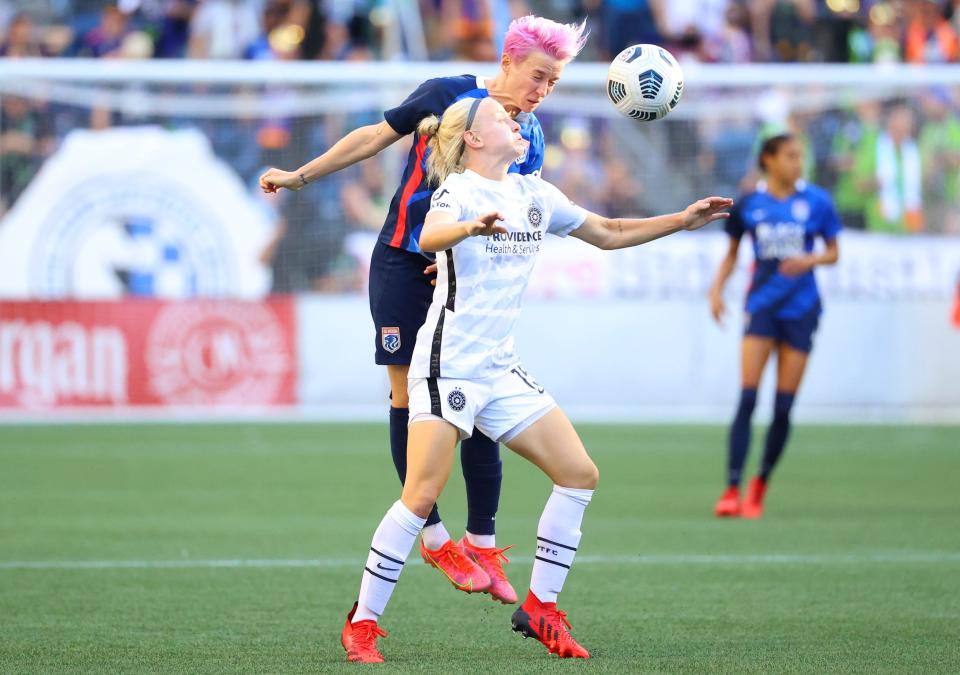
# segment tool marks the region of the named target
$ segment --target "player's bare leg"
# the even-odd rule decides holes
[[[774,347],[774,339],[751,335],[745,335],[741,344],[741,381],[742,387],[736,415],[731,425],[728,442],[727,473],[727,487],[716,503],[714,512],[717,517],[735,517],[741,515],[740,491],[739,486],[750,443],[752,417],[756,402],[757,391],[765,365]]]
[[[401,499],[406,506],[419,515],[430,512],[448,479],[454,460],[454,450],[459,439],[459,431],[452,425],[442,420],[417,422],[410,426],[407,477]],[[441,572],[456,589],[469,593],[488,591],[491,582],[488,574],[470,558],[459,544],[449,539],[438,548],[428,548],[421,537],[420,553],[424,561]]]
[[[536,553],[529,591],[525,601],[512,617],[513,630],[538,640],[551,652],[561,657],[589,658],[589,653],[570,634],[566,613],[558,609],[556,603],[580,542],[582,517],[599,479],[599,471],[587,453],[578,435],[566,416],[559,408],[554,408],[538,421],[507,443],[509,448],[540,468],[556,484],[538,523]]]
[[[391,388],[391,450],[396,468],[402,484],[405,480],[407,461],[409,407],[408,378],[409,365],[387,365],[387,371]],[[444,526],[435,504],[429,514],[420,539],[427,548],[439,550],[452,538]]]
[[[459,431],[445,421],[424,421],[411,426],[411,449],[409,453],[408,475],[401,498],[390,507],[374,534],[363,575],[357,602],[349,613],[341,635],[341,641],[349,661],[367,663],[383,662],[383,657],[376,646],[377,639],[387,635],[378,625],[415,541],[424,525],[425,520],[449,476]]]
[[[505,574],[503,563],[509,561],[503,553],[510,547],[499,548],[492,546],[481,547],[472,545],[466,534],[460,541],[453,541],[439,517],[434,505],[421,536],[421,556],[426,563],[437,569],[458,589],[467,592],[478,592],[484,589],[496,600],[508,605],[516,602],[516,594]],[[408,366],[390,364],[387,368],[391,387],[392,415],[400,409],[407,411],[409,403],[407,384]],[[477,572],[477,566],[485,573],[488,581],[483,584],[483,576]]]
[[[751,519],[760,518],[763,513],[763,506],[769,479],[785,447],[790,432],[790,416],[793,402],[803,377],[809,354],[796,349],[781,341],[777,346],[777,390],[772,421],[767,434],[765,449],[759,473],[750,483],[742,507],[742,517]]]
[[[391,403],[393,407],[400,408],[408,408],[409,404],[408,391],[408,376],[409,366],[405,365],[386,365],[391,389]]]
[[[408,365],[386,365],[391,389],[390,431],[391,435],[391,452],[401,483],[404,483],[407,469],[407,450],[409,439],[409,420]],[[435,504],[429,514],[422,535],[428,546],[438,548],[451,539],[443,524]]]

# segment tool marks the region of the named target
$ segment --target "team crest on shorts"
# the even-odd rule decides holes
[[[458,412],[462,411],[466,405],[466,397],[463,391],[459,388],[455,388],[448,394],[447,401],[450,408],[455,411]]]
[[[381,332],[381,343],[384,350],[391,354],[396,352],[400,349],[401,345],[400,331],[399,327],[382,327]]]
[[[532,204],[528,207],[527,214],[527,218],[531,225],[536,228],[539,228],[542,220],[542,210],[534,204]]]

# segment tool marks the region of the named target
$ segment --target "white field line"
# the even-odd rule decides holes
[[[945,563],[960,562],[960,551],[888,551],[841,554],[664,554],[638,555],[583,555],[576,558],[576,565],[628,564],[652,565],[819,565]],[[181,569],[210,568],[217,569],[244,568],[350,568],[362,565],[362,558],[344,558],[309,559],[202,559],[158,560],[68,560],[0,561],[0,570],[26,570]],[[533,558],[517,556],[512,561],[521,565],[530,565]]]

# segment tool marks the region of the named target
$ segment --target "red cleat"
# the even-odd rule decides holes
[[[740,496],[738,486],[730,486],[721,496],[715,506],[715,513],[716,517],[736,517],[741,515]]]
[[[768,482],[756,476],[750,483],[748,487],[746,496],[741,507],[741,517],[749,519],[757,519],[762,516],[764,507],[763,502],[767,488]]]
[[[378,637],[387,637],[387,632],[379,627],[376,621],[366,620],[353,623],[351,621],[357,609],[356,601],[347,617],[341,636],[341,643],[347,653],[347,661],[363,663],[384,663],[384,658],[377,648],[376,641]]]
[[[506,576],[502,563],[509,563],[509,559],[503,553],[513,546],[501,548],[492,547],[486,548],[476,547],[471,544],[465,535],[459,543],[465,552],[489,577],[491,583],[487,592],[496,600],[504,604],[513,604],[517,602],[517,594]]]
[[[487,573],[465,553],[464,549],[458,544],[449,540],[437,550],[427,550],[421,539],[420,552],[425,562],[441,571],[452,584],[459,590],[469,593],[487,592],[491,585],[491,580]]]
[[[556,654],[561,658],[590,658],[590,654],[567,631],[570,625],[566,618],[566,613],[557,609],[556,603],[543,603],[530,591],[524,603],[514,613],[511,620],[514,631],[522,633],[525,638],[533,637],[544,645],[550,653]]]

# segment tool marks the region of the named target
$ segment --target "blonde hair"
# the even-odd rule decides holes
[[[426,160],[428,184],[438,187],[450,174],[464,172],[463,157],[465,146],[464,135],[470,107],[477,101],[472,98],[465,98],[451,104],[439,119],[434,115],[425,118],[418,124],[417,133],[423,138],[428,139],[429,155]]]

